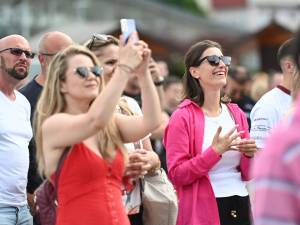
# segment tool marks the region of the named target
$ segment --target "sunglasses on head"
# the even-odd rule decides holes
[[[97,46],[105,45],[109,43],[111,43],[118,44],[118,43],[117,39],[113,36],[104,34],[93,34],[91,41],[87,46],[87,48],[91,50],[94,46],[96,44],[95,42],[97,41]]]
[[[9,50],[11,54],[16,56],[20,56],[24,53],[27,59],[28,58],[33,59],[35,55],[35,53],[25,50],[24,50],[20,48],[6,48],[8,49],[4,49],[0,51],[0,53],[5,51]]]
[[[207,60],[211,66],[218,66],[218,64],[219,66],[221,59],[223,62],[226,66],[230,66],[231,62],[231,57],[229,56],[224,56],[210,55],[212,56],[207,56],[199,60],[198,65],[199,65],[205,60]]]
[[[75,73],[79,75],[79,76],[83,78],[87,78],[88,77],[90,72],[92,72],[96,77],[100,77],[102,75],[103,69],[103,68],[98,66],[94,66],[90,68],[86,67],[78,67],[75,69]]]

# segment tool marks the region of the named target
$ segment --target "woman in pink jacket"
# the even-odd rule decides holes
[[[221,96],[221,90],[226,83],[228,70],[231,60],[230,56],[223,56],[221,47],[218,43],[207,40],[193,45],[185,55],[185,67],[186,71],[184,77],[185,99],[173,114],[166,130],[164,139],[167,152],[167,160],[170,178],[177,190],[179,199],[179,211],[177,225],[250,225],[250,205],[248,193],[244,181],[249,180],[248,173],[250,161],[256,151],[255,141],[249,139],[248,126],[244,113],[239,109],[237,105],[228,103]]]

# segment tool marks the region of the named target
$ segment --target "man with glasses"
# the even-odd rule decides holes
[[[73,42],[71,38],[67,35],[61,32],[53,31],[45,34],[41,37],[38,48],[38,58],[40,62],[41,68],[41,72],[36,76],[24,87],[19,91],[29,100],[31,107],[31,121],[32,121],[38,99],[43,88],[44,83],[46,78],[47,69],[56,53],[70,46]],[[30,162],[28,174],[28,183],[27,187],[28,197],[28,201],[30,205],[33,213],[33,194],[37,187],[41,184],[42,180],[37,171],[37,166],[35,158],[35,143],[33,138],[29,145],[30,158]]]
[[[32,225],[32,217],[28,209],[26,194],[27,175],[29,163],[29,157],[28,144],[32,137],[32,130],[30,122],[30,105],[26,98],[16,90],[17,85],[28,76],[28,72],[32,59],[34,56],[27,40],[23,37],[19,35],[11,35],[0,39],[0,129],[0,224],[11,225]]]

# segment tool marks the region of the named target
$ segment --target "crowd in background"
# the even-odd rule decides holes
[[[77,224],[100,224],[143,225],[143,203],[139,178],[147,174],[151,176],[162,168],[167,172],[178,196],[178,210],[177,225],[251,225],[300,224],[300,208],[299,193],[300,189],[299,162],[299,99],[298,93],[300,85],[299,65],[300,33],[296,37],[285,41],[278,50],[277,57],[281,70],[269,74],[262,72],[250,74],[245,67],[231,64],[231,57],[226,55],[219,44],[210,40],[201,41],[190,47],[185,56],[185,73],[182,79],[170,73],[166,61],[156,61],[152,56],[150,46],[141,40],[136,40],[136,33],[128,41],[104,34],[95,34],[84,43],[76,44],[64,32],[53,31],[44,34],[40,39],[37,55],[42,70],[32,80],[22,83],[27,77],[31,62],[35,56],[27,40],[19,35],[10,35],[0,40],[0,200],[0,225],[25,225],[40,224],[35,215],[35,192],[45,178],[55,184],[56,170],[63,153],[71,147],[64,162],[57,186],[58,203],[56,225]]]

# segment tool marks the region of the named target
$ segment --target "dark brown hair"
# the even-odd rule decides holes
[[[293,57],[297,66],[298,66],[299,71],[300,69],[300,26],[298,30],[298,31],[295,36],[294,48],[294,52]]]

